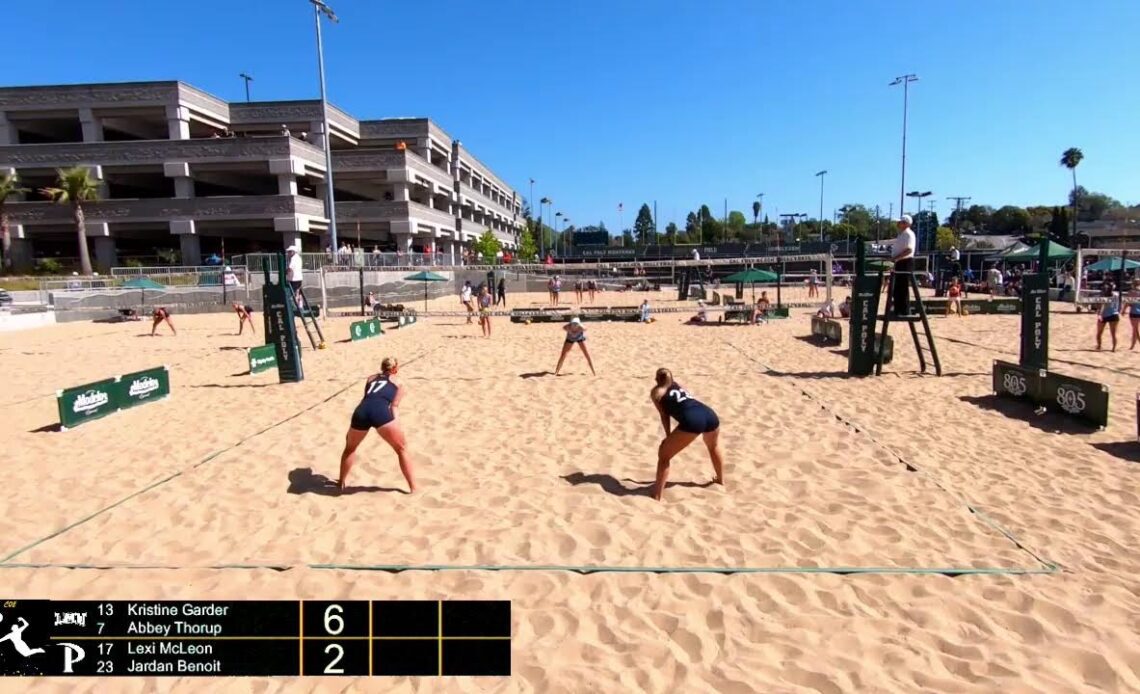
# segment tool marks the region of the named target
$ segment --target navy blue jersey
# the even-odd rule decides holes
[[[382,401],[390,407],[395,400],[398,392],[399,387],[384,376],[380,376],[366,385],[362,403],[366,402],[373,403]]]
[[[674,382],[666,389],[665,393],[660,402],[666,414],[676,420],[680,420],[683,411],[695,405],[701,405],[701,403],[690,395],[681,385]]]

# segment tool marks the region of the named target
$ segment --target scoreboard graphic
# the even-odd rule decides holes
[[[93,601],[0,600],[0,676],[511,676],[511,602],[503,601]]]

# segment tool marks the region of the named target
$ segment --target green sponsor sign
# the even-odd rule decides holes
[[[1101,428],[1107,427],[1110,390],[1105,385],[1087,380],[1074,378],[1042,369],[1033,369],[1002,361],[995,361],[993,365],[993,392],[1000,396],[1028,401],[1045,410],[1084,421]],[[1140,398],[1138,398],[1138,421],[1140,421]]]
[[[122,409],[165,398],[170,395],[170,385],[169,372],[167,366],[163,366],[121,376],[118,380],[120,404]]]
[[[867,376],[873,373],[876,361],[876,348],[878,344],[875,333],[879,297],[882,284],[878,275],[856,276],[852,293],[852,308],[850,322],[850,347],[848,357],[848,374],[859,376]]]
[[[1045,372],[1034,369],[1024,368],[1018,365],[996,359],[993,363],[992,378],[992,390],[997,395],[1037,403],[1040,399],[1040,394]]]
[[[1022,309],[1020,355],[1019,364],[1027,368],[1046,369],[1048,365],[1049,301],[1047,276],[1043,273],[1023,275],[1022,284]]]
[[[276,358],[276,348],[272,343],[247,350],[250,374],[255,374],[276,368],[277,363]]]
[[[1061,374],[1046,371],[1041,390],[1039,404],[1050,411],[1086,421],[1100,428],[1106,427],[1108,421],[1109,389],[1106,385],[1086,380],[1069,377]]]
[[[353,341],[363,340],[383,334],[383,329],[379,319],[369,319],[371,320],[358,321],[351,324],[350,329],[350,339]]]
[[[996,299],[959,299],[960,306],[965,313],[977,315],[1015,315],[1021,313],[1021,300],[1017,298],[1010,298],[1004,299],[998,298]],[[925,298],[923,302],[924,310],[930,315],[940,315],[945,314],[949,300],[940,298]]]
[[[812,321],[811,328],[813,336],[821,337],[828,341],[832,341],[838,343],[842,343],[842,325],[837,321],[816,316],[812,316]]]
[[[58,391],[57,404],[61,431],[65,431],[86,422],[138,405],[162,399],[170,395],[169,367],[162,366]]]
[[[292,302],[286,295],[286,285],[266,283],[263,288],[263,302],[267,323],[267,343],[274,346],[280,382],[298,382],[304,379],[294,317]]]
[[[57,403],[59,414],[60,430],[65,431],[85,422],[116,412],[120,409],[118,379],[112,378],[80,386],[57,391]]]

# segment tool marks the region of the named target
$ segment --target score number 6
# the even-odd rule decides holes
[[[344,610],[339,604],[328,605],[324,614],[324,626],[326,633],[332,636],[337,636],[343,631],[344,623],[342,616]],[[343,657],[344,653],[343,647],[339,644],[331,643],[324,650],[325,654],[335,654],[324,670],[324,674],[344,674],[343,668],[337,666]]]

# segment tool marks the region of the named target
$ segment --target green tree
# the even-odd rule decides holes
[[[761,203],[758,201],[754,201],[752,204],[752,208],[754,219],[754,224],[758,222],[758,217],[761,210]]]
[[[678,238],[679,230],[676,224],[672,222],[669,222],[666,227],[665,232],[665,238],[663,239],[663,243],[668,244],[676,244]]]
[[[472,250],[475,254],[483,259],[484,263],[489,264],[494,263],[498,252],[501,248],[501,244],[490,229],[486,229],[482,235],[472,244]]]
[[[1032,232],[1031,216],[1024,208],[1008,205],[1002,207],[993,213],[991,224],[994,233],[1005,235],[1025,235]]]
[[[994,211],[992,207],[981,205],[971,205],[965,212],[965,220],[969,222],[973,230],[982,233],[994,233],[989,229]]]
[[[534,237],[529,228],[525,228],[520,237],[518,252],[519,259],[522,261],[533,261],[537,258],[538,250],[535,242]]]
[[[10,272],[12,268],[10,227],[8,215],[5,208],[8,197],[26,192],[28,190],[20,186],[17,174],[7,174],[0,177],[0,235],[2,239],[3,266],[5,270]]]
[[[1057,206],[1053,208],[1052,217],[1047,228],[1048,237],[1064,246],[1069,246],[1071,241],[1069,230],[1068,208]]]
[[[686,217],[685,230],[686,237],[690,239],[695,237],[699,238],[701,226],[697,213],[690,212]]]
[[[1080,148],[1072,147],[1064,151],[1060,159],[1059,164],[1071,171],[1073,184],[1070,202],[1072,210],[1072,234],[1071,238],[1076,239],[1077,235],[1078,202],[1076,170],[1084,157],[1083,153]]]
[[[747,223],[745,216],[742,212],[733,210],[729,212],[726,231],[726,239],[743,238],[745,227]]]
[[[632,235],[638,244],[648,244],[653,235],[654,229],[654,222],[652,212],[647,204],[643,204],[639,210],[638,214],[633,227]]]
[[[82,275],[92,275],[92,268],[86,236],[85,215],[83,208],[83,202],[98,200],[99,183],[92,175],[90,169],[84,166],[78,166],[57,170],[58,177],[57,186],[44,188],[40,191],[57,203],[70,204],[78,238],[79,254]]]
[[[953,228],[946,226],[939,226],[936,231],[935,248],[939,251],[947,251],[960,245],[960,238]]]
[[[1078,186],[1070,195],[1070,204],[1076,207],[1078,220],[1088,222],[1099,221],[1111,209],[1122,207],[1119,201],[1105,194],[1096,192],[1089,192],[1082,186]]]
[[[849,204],[840,209],[842,213],[841,221],[854,227],[856,231],[853,236],[857,235],[862,238],[870,238],[872,235],[872,230],[874,226],[874,218],[872,213],[866,206],[859,204]]]

